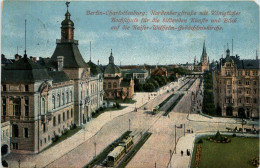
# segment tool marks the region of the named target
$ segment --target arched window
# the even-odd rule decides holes
[[[62,94],[62,105],[66,104],[65,103],[65,96],[63,92]]]
[[[113,88],[117,88],[117,83],[115,81],[113,84]]]
[[[59,93],[57,97],[58,107],[60,107],[60,97]]]
[[[52,99],[52,109],[55,109],[55,96],[53,94]]]
[[[69,103],[69,94],[70,93],[66,92],[66,98],[67,102],[65,103]]]
[[[41,113],[44,114],[45,114],[46,109],[45,104],[45,99],[43,97],[41,100]]]

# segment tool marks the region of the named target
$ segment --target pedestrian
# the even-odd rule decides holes
[[[181,149],[181,156],[183,156],[183,151]]]
[[[191,133],[193,133],[193,129],[192,128]]]
[[[187,148],[186,153],[188,157],[189,155],[188,154],[189,152]]]

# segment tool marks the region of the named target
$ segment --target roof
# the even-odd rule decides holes
[[[148,73],[148,71],[147,70],[137,69],[133,69],[125,71],[125,73]]]
[[[227,61],[231,61],[234,62],[235,66],[236,64],[237,69],[259,69],[259,60],[241,60],[240,61],[239,56],[229,56],[231,57],[227,57],[223,59],[221,59],[222,61],[222,65],[224,65]]]
[[[33,82],[41,80],[50,80],[52,79],[47,72],[47,71],[45,68],[38,64],[26,57],[24,57],[19,60],[13,63],[14,64],[9,64],[2,69],[2,82]]]
[[[58,83],[68,81],[70,81],[69,77],[68,77],[64,71],[49,71],[48,74],[52,77],[53,81],[53,83]]]
[[[50,60],[49,56],[48,58],[43,58],[39,57],[41,58],[36,62],[43,66],[45,66]]]
[[[108,156],[109,158],[109,156],[114,157],[118,156],[124,149],[124,147],[120,146],[116,146],[118,147],[114,148],[114,150],[109,153]]]
[[[90,61],[86,64],[90,67],[90,71],[91,75],[96,75],[100,73],[102,73],[101,69],[95,64],[92,62]]]
[[[58,42],[56,48],[52,56],[50,62],[49,60],[48,66],[53,67],[57,67],[57,56],[64,56],[64,68],[87,68],[88,66],[82,57],[77,45],[75,41],[74,40],[72,42],[67,41],[69,42],[64,41],[59,43]]]
[[[121,71],[119,67],[114,64],[108,64],[105,69],[104,74],[110,74],[121,73]]]

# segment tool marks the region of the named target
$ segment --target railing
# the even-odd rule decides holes
[[[56,39],[56,43],[58,44],[59,43],[73,43],[78,44],[78,40],[75,40],[71,39],[73,40],[63,39]]]

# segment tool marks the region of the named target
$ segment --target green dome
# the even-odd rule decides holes
[[[105,69],[104,74],[110,74],[121,73],[121,71],[119,67],[114,64],[108,64]]]

